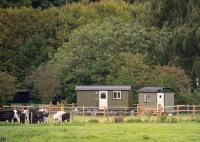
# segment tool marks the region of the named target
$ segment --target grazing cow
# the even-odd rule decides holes
[[[29,123],[30,122],[29,119],[30,121],[29,117],[30,118],[29,114],[30,116],[29,110],[25,107],[23,112],[24,116],[24,118],[25,122]]]
[[[42,118],[42,122],[47,123],[48,121],[48,116],[49,114],[47,110],[45,109],[40,109],[37,111],[43,113],[41,114]]]
[[[12,121],[20,123],[20,114],[21,112],[17,110],[12,110],[8,111],[0,111],[0,121],[5,121],[12,122]]]
[[[14,111],[0,111],[0,121],[7,121],[12,122],[14,115]]]
[[[71,121],[70,120],[70,113],[64,113],[62,116],[62,122],[68,121],[67,122]]]
[[[21,111],[19,118],[20,116],[20,124],[25,124],[25,114],[22,112]]]
[[[14,122],[16,122],[20,123],[20,116],[21,112],[17,110],[13,110],[14,114],[13,119]]]
[[[31,122],[35,124],[40,123],[44,123],[48,122],[48,111],[44,109],[39,109],[41,110],[29,110],[28,114],[28,118],[29,122]]]
[[[70,114],[65,112],[66,111],[59,111],[53,115],[53,122],[65,122],[66,120],[69,121],[70,119]]]

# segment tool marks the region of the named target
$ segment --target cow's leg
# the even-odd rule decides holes
[[[45,123],[48,123],[48,117],[45,117]]]
[[[20,119],[18,115],[19,114],[14,114],[14,120],[16,119],[17,121],[19,123],[20,123]],[[17,122],[15,120],[14,123],[15,122]]]
[[[9,118],[8,121],[9,122],[11,123],[12,122],[12,118]]]

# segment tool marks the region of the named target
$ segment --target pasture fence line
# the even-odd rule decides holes
[[[85,122],[90,119],[97,119],[101,118],[102,119],[106,122],[110,122],[114,120],[116,119],[114,118],[122,119],[139,118],[143,118],[143,116],[147,116],[150,121],[150,117],[152,118],[156,118],[156,119],[162,116],[163,115],[165,116],[170,114],[170,116],[172,115],[176,116],[177,120],[182,119],[182,115],[190,119],[191,120],[198,118],[198,114],[200,114],[200,105],[179,105],[160,107],[161,106],[156,107],[150,106],[143,106],[136,104],[135,104],[131,107],[126,106],[122,107],[105,107],[101,108],[94,106],[77,106],[76,104],[58,105],[45,105],[41,104],[37,105],[30,105],[26,106],[22,105],[18,105],[14,104],[16,105],[7,106],[3,106],[3,110],[12,110],[16,109],[22,111],[26,108],[30,110],[47,109],[49,113],[49,119],[51,123],[53,119],[53,114],[54,114],[58,111],[65,111],[70,114],[70,122],[78,122],[80,117],[81,121]],[[33,115],[31,112],[29,121],[31,125],[33,122],[32,117],[33,119]]]
[[[18,105],[14,104],[16,105],[4,106],[3,105],[3,109],[8,110],[13,110],[15,109],[23,111],[25,108],[28,109],[36,109],[34,110],[40,109],[44,109],[48,110],[49,113],[54,113],[58,111],[64,111],[77,115],[87,116],[89,115],[93,116],[94,115],[101,115],[105,117],[109,115],[116,115],[121,114],[124,116],[142,116],[149,115],[156,116],[160,116],[163,114],[173,114],[178,116],[181,114],[190,114],[193,116],[194,116],[200,112],[200,105],[188,105],[190,104],[184,105],[164,106],[163,108],[159,106],[158,107],[150,106],[143,106],[136,104],[135,104],[131,107],[126,106],[122,107],[121,106],[111,107],[105,107],[101,108],[94,106],[89,106],[91,107],[85,106],[78,106],[75,104],[66,104],[68,105],[59,104],[55,105],[51,104],[46,105],[42,104],[36,105]]]

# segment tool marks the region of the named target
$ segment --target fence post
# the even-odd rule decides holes
[[[72,112],[74,109],[74,103],[72,103]]]
[[[127,109],[125,105],[124,110],[124,116],[126,116],[126,109]]]
[[[179,105],[177,105],[177,110],[176,108],[177,114],[178,117],[179,113]]]
[[[190,110],[189,109],[189,104],[187,104],[187,113],[188,115]]]
[[[145,111],[143,107],[143,106],[140,107],[141,111],[141,115],[144,116]]]
[[[195,105],[193,105],[192,115],[195,116]]]
[[[108,109],[106,111],[107,120],[107,124],[109,122]]]
[[[31,111],[31,125],[32,123],[32,119],[33,115]]]
[[[104,107],[104,118],[105,116],[106,110],[104,105]]]
[[[70,111],[70,123],[74,122],[73,121],[73,111]]]
[[[64,104],[61,104],[61,111],[64,111]]]
[[[83,116],[85,116],[85,106],[83,106]]]
[[[139,116],[139,105],[137,105],[137,116]]]

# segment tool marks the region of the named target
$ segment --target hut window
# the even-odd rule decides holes
[[[149,103],[150,101],[150,97],[148,95],[144,95],[144,101],[145,103]]]
[[[113,99],[121,99],[121,91],[113,91]]]

